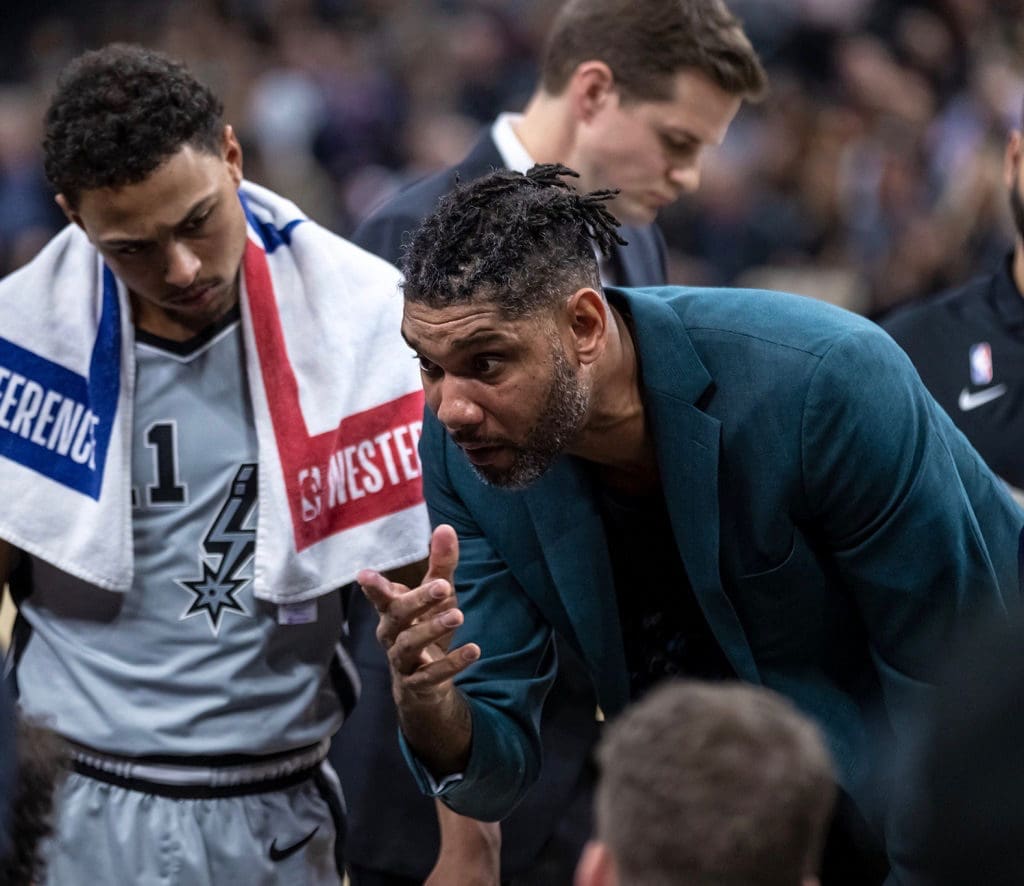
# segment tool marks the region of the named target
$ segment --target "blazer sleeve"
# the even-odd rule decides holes
[[[924,387],[905,354],[882,330],[863,326],[839,338],[820,361],[808,387],[802,417],[801,440],[802,475],[811,516],[863,618],[889,716],[898,735],[912,728],[942,655],[973,610],[1004,607],[1006,600],[1019,595],[1018,551],[1024,514]]]
[[[403,751],[423,792],[438,794],[455,812],[482,820],[498,820],[508,815],[537,778],[541,763],[540,718],[543,702],[555,678],[556,662],[551,627],[515,579],[451,484],[446,469],[444,433],[428,411],[419,448],[424,471],[424,490],[433,526],[446,522],[454,527],[459,537],[459,563],[455,578],[458,601],[466,619],[454,637],[453,646],[473,640],[481,646],[481,658],[455,679],[470,707],[472,719],[472,745],[469,763],[460,780],[447,780],[438,790],[402,737]]]

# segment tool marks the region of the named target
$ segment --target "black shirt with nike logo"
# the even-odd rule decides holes
[[[930,392],[995,472],[1015,488],[1024,490],[1024,299],[1012,278],[1012,254],[996,273],[974,279],[960,287],[897,309],[882,320],[881,325],[907,352]]]

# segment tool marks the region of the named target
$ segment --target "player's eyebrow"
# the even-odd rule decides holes
[[[185,226],[197,216],[215,205],[217,200],[217,194],[209,194],[196,201],[189,209],[181,220],[174,225],[175,229]],[[103,238],[98,242],[105,248],[117,248],[142,246],[148,244],[150,240],[143,238],[116,237]]]

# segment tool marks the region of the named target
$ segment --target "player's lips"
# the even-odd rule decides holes
[[[468,460],[473,464],[478,466],[488,464],[494,461],[500,452],[506,448],[505,446],[496,444],[488,444],[458,443],[465,453]]]
[[[217,290],[217,283],[208,283],[190,289],[173,297],[171,301],[175,307],[190,307],[198,305],[210,296]]]

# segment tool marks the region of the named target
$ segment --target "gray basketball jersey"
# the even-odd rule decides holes
[[[44,717],[64,736],[104,751],[129,755],[208,755],[273,753],[313,744],[335,731],[342,719],[341,696],[351,695],[350,670],[339,657],[343,618],[340,593],[328,594],[305,606],[286,610],[254,598],[251,585],[257,508],[257,444],[243,361],[241,329],[236,313],[200,338],[180,345],[140,333],[136,346],[136,379],[132,475],[135,581],[128,594],[110,593],[73,578],[34,557],[31,562],[30,592],[19,608],[31,630],[18,652],[16,676],[22,705],[28,713]]]

